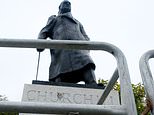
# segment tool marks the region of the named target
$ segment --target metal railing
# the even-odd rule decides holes
[[[13,112],[30,113],[50,114],[54,114],[75,115],[94,115],[103,115],[101,114],[110,115],[126,115],[126,108],[124,106],[106,105],[96,105],[72,104],[60,104],[52,103],[30,102],[20,102],[22,103],[16,102],[7,102],[9,103],[4,102],[0,102],[0,111],[6,112],[10,111]]]
[[[122,114],[133,115],[137,115],[135,101],[131,85],[130,77],[127,64],[126,59],[124,55],[120,49],[113,45],[108,43],[102,42],[96,42],[82,41],[78,41],[72,40],[74,41],[66,40],[38,40],[18,39],[0,39],[0,47],[9,47],[28,48],[37,48],[66,49],[86,50],[102,50],[110,53],[116,58],[117,62],[117,68],[114,73],[108,84],[105,89],[98,103],[98,105],[93,106],[87,105],[86,106],[85,108],[88,110],[87,113],[82,112],[84,113],[82,114],[89,114],[89,110],[94,114],[93,112],[91,111],[93,107],[96,109],[98,107],[102,107],[102,114],[103,112],[103,107],[105,107],[109,113],[115,113],[114,115],[116,114],[116,109],[112,109],[108,110],[109,107],[110,109],[110,106],[107,108],[103,105],[102,105],[108,95],[112,89],[118,78],[120,78],[120,85],[121,103],[121,107],[126,109],[122,110],[117,114],[121,115]],[[62,109],[64,107],[56,104],[52,106],[50,104],[50,109],[47,106],[43,105],[39,106],[39,104],[38,102],[38,106],[34,107],[35,113],[41,113],[40,109],[38,108],[46,108],[46,113],[51,112],[50,110],[55,108],[58,106],[59,108],[56,109],[64,110],[63,111],[64,114],[68,109],[71,110],[71,105],[67,107],[66,105],[64,109]],[[14,106],[12,105],[14,109],[17,108],[19,108],[18,112],[24,112],[19,110],[22,108],[20,107],[22,103],[24,108],[30,107],[27,105],[28,103],[19,102],[15,104],[17,106]],[[7,106],[8,104],[8,106],[14,102],[3,102],[5,103],[0,103],[0,111],[4,110],[6,108],[1,109],[2,106],[6,104],[7,110],[7,111],[11,111],[13,109],[9,109]],[[74,111],[76,106],[76,108],[80,107],[77,105],[73,105],[74,109],[72,108]],[[26,109],[25,113],[32,112],[27,109]],[[120,106],[114,106],[117,108]],[[80,105],[80,106],[84,106],[85,105]],[[98,114],[98,110],[97,113],[94,113],[97,114]],[[80,108],[81,110],[83,109],[81,108]],[[118,111],[120,109],[119,107]],[[123,110],[124,110],[126,111],[124,112]],[[34,105],[36,104],[31,104]]]
[[[148,52],[144,53],[140,59],[140,61],[139,65],[142,79],[144,86],[145,92],[148,99],[150,99],[150,100],[154,106],[154,83],[152,75],[149,64],[149,60],[152,58],[154,58],[154,50],[149,50],[151,51],[146,51]],[[154,115],[154,108],[152,112]]]

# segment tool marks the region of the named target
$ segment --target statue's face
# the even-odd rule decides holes
[[[63,13],[71,12],[71,3],[69,1],[65,1],[61,3],[59,7],[60,12]]]

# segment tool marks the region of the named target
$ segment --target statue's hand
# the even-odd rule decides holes
[[[44,49],[37,49],[38,52],[40,52],[44,51]]]
[[[43,40],[47,38],[45,32],[44,34],[40,34],[38,38],[38,39]],[[37,48],[37,51],[40,52],[44,51],[44,49]]]

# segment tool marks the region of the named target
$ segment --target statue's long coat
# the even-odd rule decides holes
[[[48,37],[49,37],[54,40],[81,40],[88,41],[89,39],[85,32],[83,27],[80,22],[75,19],[68,13],[64,14],[62,14],[57,16],[57,17],[53,15],[54,16],[49,17],[47,25],[42,29],[40,33],[38,38],[41,39],[45,39]],[[56,49],[52,49],[50,50],[51,54],[51,64],[49,70],[49,79],[51,79],[55,78],[59,75],[65,73],[70,72],[81,69],[82,68],[88,64],[92,65],[92,68],[95,69],[95,65],[89,55],[89,51],[87,50],[68,50]]]

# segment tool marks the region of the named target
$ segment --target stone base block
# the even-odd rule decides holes
[[[98,89],[78,87],[70,87],[64,86],[50,85],[30,84],[25,84],[23,94],[22,101],[27,102],[43,102],[52,103],[56,103],[77,104],[97,104],[98,101],[103,92],[103,89]],[[117,91],[111,91],[104,104],[107,105],[119,105],[119,96]],[[26,114],[20,114],[23,115],[28,115]],[[33,113],[32,115],[34,115]],[[37,113],[36,115],[38,115]]]

